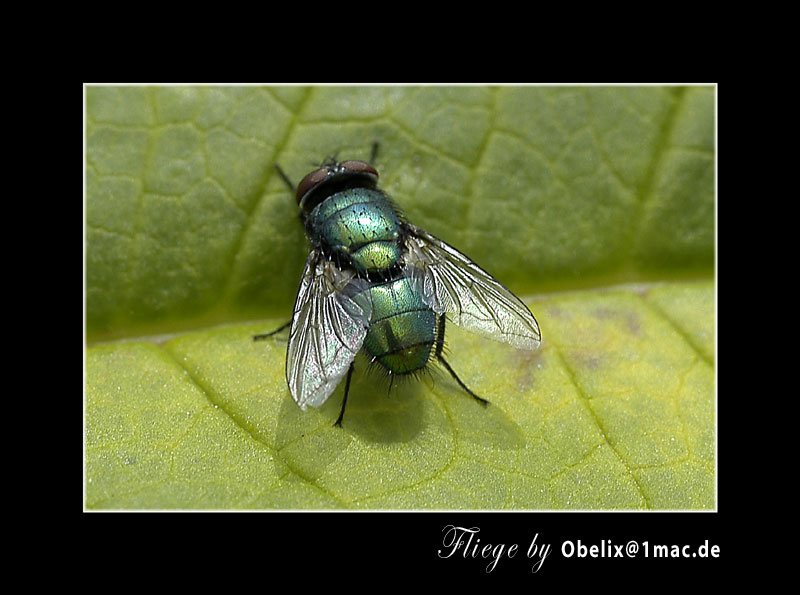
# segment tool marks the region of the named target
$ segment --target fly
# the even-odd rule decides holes
[[[286,363],[286,380],[293,399],[303,409],[322,405],[346,376],[344,399],[335,426],[342,424],[356,354],[363,350],[373,363],[381,365],[391,375],[414,374],[437,360],[466,392],[483,405],[490,403],[467,387],[443,356],[446,321],[521,349],[535,350],[542,342],[538,323],[525,304],[497,280],[456,249],[406,220],[390,197],[378,187],[378,171],[373,167],[378,147],[374,143],[370,162],[350,160],[340,162],[329,158],[319,168],[306,175],[296,188],[276,163],[277,172],[295,194],[311,250],[303,272],[291,320],[271,333],[254,336],[254,340],[264,339],[290,326]]]

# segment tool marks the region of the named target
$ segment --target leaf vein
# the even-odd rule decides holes
[[[608,438],[605,427],[601,420],[589,403],[589,398],[584,391],[577,379],[574,371],[567,363],[566,359],[555,344],[553,347],[571,382],[575,387],[580,397],[579,401],[583,404],[597,426],[604,441],[606,443],[627,472],[637,490],[646,504],[647,508],[653,508],[647,495],[639,482],[633,472],[634,470],[621,455],[612,442]]]

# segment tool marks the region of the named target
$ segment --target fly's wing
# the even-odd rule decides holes
[[[506,342],[518,348],[535,350],[542,340],[538,324],[531,312],[520,299],[489,274],[456,249],[416,226],[406,224],[409,232],[406,255],[406,268],[427,305],[440,314],[447,313],[454,324],[498,341]]]
[[[353,273],[341,271],[329,261],[313,250],[307,261],[296,300],[287,351],[286,372],[287,382],[293,398],[304,411],[308,405],[316,407],[325,402],[339,384],[362,345],[365,338],[371,315],[371,304],[365,282],[354,277]]]

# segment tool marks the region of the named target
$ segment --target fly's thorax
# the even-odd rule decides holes
[[[436,326],[437,316],[423,301],[412,280],[405,277],[401,277],[387,282],[373,284],[368,290],[372,305],[372,314],[370,326],[363,344],[365,350],[373,359],[394,374],[405,374],[424,368],[428,363],[436,337]]]
[[[402,254],[403,232],[400,217],[393,205],[380,190],[359,187],[342,190],[331,195],[313,209],[306,221],[306,229],[313,243],[317,243],[332,258],[353,268],[360,273],[383,272],[397,266]]]

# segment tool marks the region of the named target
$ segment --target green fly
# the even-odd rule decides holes
[[[330,157],[317,169],[306,175],[296,188],[277,164],[278,173],[294,192],[311,249],[301,280],[291,321],[271,333],[254,336],[255,340],[266,338],[291,326],[286,357],[286,379],[294,401],[303,409],[323,405],[346,375],[345,393],[336,426],[341,426],[349,391],[354,359],[360,350],[391,375],[406,375],[421,371],[436,359],[468,394],[484,405],[489,403],[466,386],[443,356],[446,321],[521,349],[535,350],[542,342],[538,323],[526,305],[503,285],[455,248],[407,221],[389,196],[378,188],[378,172],[369,162],[353,160],[339,162]],[[374,163],[377,147],[375,143],[370,161]]]

